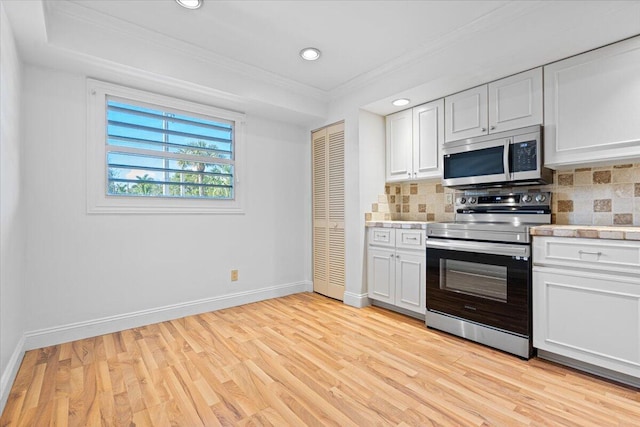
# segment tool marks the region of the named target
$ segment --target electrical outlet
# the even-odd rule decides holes
[[[238,279],[238,270],[231,270],[231,281],[237,281]]]
[[[453,194],[451,193],[446,193],[446,204],[453,204]]]

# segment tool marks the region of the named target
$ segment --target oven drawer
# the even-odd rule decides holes
[[[369,228],[368,243],[370,245],[389,247],[396,247],[396,229],[390,228]]]
[[[425,249],[425,230],[409,229],[396,229],[396,240],[395,244],[397,248],[416,249]]]
[[[640,241],[634,241],[554,237],[533,237],[533,260],[535,265],[546,266],[571,267],[591,270],[640,274]]]

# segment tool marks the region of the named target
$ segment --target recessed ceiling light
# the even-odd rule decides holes
[[[188,9],[198,9],[202,4],[202,0],[176,0],[177,3],[181,6]]]
[[[404,106],[410,103],[410,99],[404,98],[400,98],[393,101],[392,102],[393,105],[396,106]]]
[[[320,56],[320,52],[317,48],[310,47],[306,48],[305,48],[300,51],[300,56],[304,59],[308,61],[312,61],[317,60]]]

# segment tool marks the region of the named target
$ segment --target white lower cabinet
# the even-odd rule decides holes
[[[373,299],[391,304],[395,303],[395,249],[384,249],[369,246],[367,257],[367,271],[368,293],[369,297]]]
[[[426,303],[425,262],[425,235],[424,230],[385,229],[369,228],[367,255],[367,272],[368,294],[369,298],[424,315]]]
[[[534,237],[533,297],[533,343],[536,348],[568,360],[568,364],[623,381],[640,384],[640,276],[632,262],[627,262],[619,253],[640,253],[640,242],[546,237]],[[589,365],[574,364],[570,361],[582,362]],[[636,257],[635,264],[640,263],[640,258]],[[597,368],[605,368],[601,373]]]

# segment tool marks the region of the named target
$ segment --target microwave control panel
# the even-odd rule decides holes
[[[537,170],[538,161],[537,156],[537,142],[534,140],[524,142],[512,143],[510,146],[511,156],[511,172],[521,172]]]

